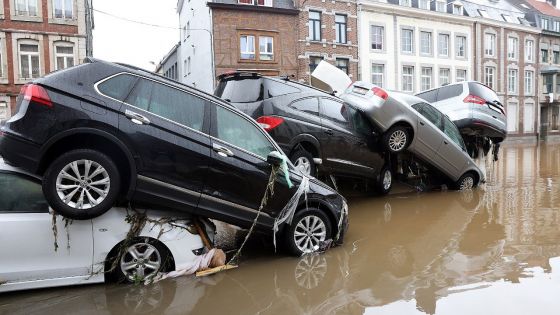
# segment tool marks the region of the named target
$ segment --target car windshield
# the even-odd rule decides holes
[[[466,148],[460,133],[457,127],[448,117],[444,116],[444,133],[454,142],[461,148],[466,151]]]
[[[237,78],[233,78],[220,81],[215,91],[215,95],[229,102],[236,103],[249,103],[263,100],[264,93],[263,80],[259,77],[251,78],[243,77]]]
[[[494,91],[487,87],[479,83],[478,83],[473,82],[469,83],[470,94],[473,95],[480,97],[489,102],[499,102],[499,99],[497,95]]]

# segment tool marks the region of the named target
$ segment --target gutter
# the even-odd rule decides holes
[[[247,11],[262,12],[278,14],[293,15],[298,15],[300,10],[294,9],[284,8],[261,6],[256,5],[234,4],[219,3],[213,2],[208,2],[206,5],[213,9],[221,9],[232,10]]]

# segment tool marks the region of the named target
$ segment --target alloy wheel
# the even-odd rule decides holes
[[[459,190],[463,190],[472,189],[474,186],[474,180],[471,176],[467,176],[462,180],[459,188],[461,189]]]
[[[401,130],[396,130],[390,135],[388,143],[391,150],[395,152],[397,152],[401,150],[405,147],[407,141],[407,137],[405,132]]]
[[[304,217],[298,222],[294,231],[294,240],[297,247],[301,252],[306,253],[310,253],[316,251],[319,247],[321,243],[326,240],[327,235],[326,231],[326,226],[322,219],[314,215]]]
[[[385,170],[383,178],[383,186],[384,190],[388,190],[391,186],[392,182],[391,172],[389,170]]]
[[[150,278],[156,275],[162,264],[160,252],[151,244],[147,243],[137,243],[129,247],[121,258],[120,263],[121,270],[126,278],[131,282],[142,281]]]
[[[311,171],[311,163],[308,158],[304,157],[300,157],[296,159],[295,163],[294,163],[296,168],[306,175],[310,175]]]
[[[308,290],[312,289],[318,286],[319,284],[324,278],[327,272],[327,263],[326,259],[322,256],[314,255],[305,255],[298,263],[294,271],[295,275],[295,279],[298,285],[299,286]]]
[[[89,209],[103,202],[109,193],[110,187],[110,178],[108,172],[103,166],[96,162],[90,160],[82,159],[68,163],[59,173],[56,179],[56,189],[58,196],[62,202],[71,207],[77,209]]]

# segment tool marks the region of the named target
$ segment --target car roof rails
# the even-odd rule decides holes
[[[219,80],[223,79],[227,77],[262,77],[261,73],[246,71],[229,71],[231,72],[226,72],[217,76],[217,77]]]

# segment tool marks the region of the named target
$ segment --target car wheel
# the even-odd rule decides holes
[[[293,153],[290,159],[296,168],[306,175],[310,175],[311,176],[316,177],[316,166],[312,154],[307,151],[303,149],[300,149]]]
[[[135,283],[139,283],[154,277],[160,272],[165,272],[170,270],[172,265],[172,257],[167,249],[160,243],[147,238],[139,238],[133,240],[127,247],[123,249],[121,257],[115,257],[111,260],[118,259],[116,267],[113,271],[113,279],[117,279],[118,282]]]
[[[289,252],[297,256],[317,251],[319,248],[321,243],[327,240],[331,237],[331,224],[328,218],[324,212],[318,209],[312,208],[308,208],[296,212],[291,225],[287,227],[285,234],[286,245]]]
[[[409,142],[409,132],[405,127],[401,126],[394,126],[387,131],[384,136],[384,140],[385,148],[391,153],[398,153],[403,151],[407,146]]]
[[[117,199],[120,188],[120,175],[114,162],[106,155],[98,151],[86,149],[77,149],[64,154],[59,157],[50,165],[45,173],[42,188],[49,205],[59,214],[70,219],[85,220],[100,216],[111,208]]]
[[[471,189],[476,187],[476,179],[474,174],[470,173],[465,173],[465,174],[461,176],[457,182],[453,185],[455,190],[464,190]]]
[[[389,167],[385,165],[386,166],[383,166],[376,180],[376,191],[382,195],[385,195],[389,193],[392,187],[392,173]]]

